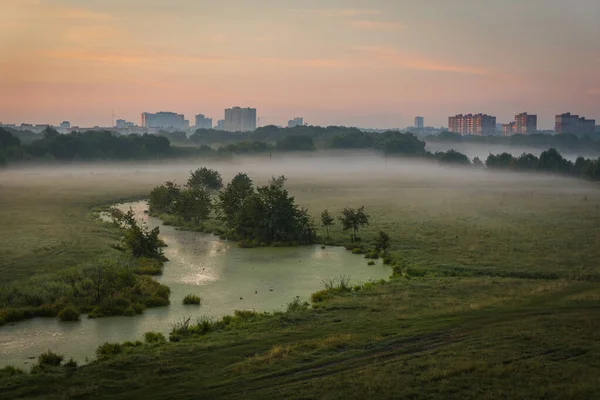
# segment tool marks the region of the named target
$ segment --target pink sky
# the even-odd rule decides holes
[[[314,125],[338,124],[385,128],[411,125],[416,114],[424,116],[427,125],[446,126],[448,116],[457,113],[482,112],[498,116],[498,122],[508,122],[517,111],[537,112],[540,128],[553,128],[553,115],[568,111],[600,120],[600,2],[596,0],[450,0],[373,0],[369,1],[349,0],[223,0],[215,1],[181,0],[1,0],[0,11],[0,122],[58,123],[66,119],[79,126],[110,125],[112,109],[116,116],[139,123],[140,112],[177,111],[192,121],[194,114],[202,113],[216,120],[223,117],[223,109],[235,105],[256,107],[265,124],[283,124],[297,115]]]

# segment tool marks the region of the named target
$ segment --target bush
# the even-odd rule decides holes
[[[76,368],[78,363],[71,358],[63,365],[63,366],[67,368]]]
[[[121,354],[123,351],[122,345],[118,343],[113,343],[105,342],[105,343],[99,346],[96,350],[96,354],[100,359],[112,355]]]
[[[135,273],[139,275],[149,275],[153,276],[162,275],[163,271],[163,262],[160,260],[152,258],[140,258],[138,261],[138,266]]]
[[[191,294],[189,294],[184,297],[183,302],[184,305],[200,305],[201,303],[201,298],[198,296]]]
[[[0,368],[0,377],[7,376],[7,377],[11,377],[15,375],[19,375],[24,373],[24,371],[19,368],[15,367],[11,365],[9,365],[2,368]]]
[[[372,266],[376,264],[375,261],[372,260],[367,263],[369,264],[367,265]]]
[[[366,252],[364,257],[367,259],[379,259],[379,252],[376,250],[371,250]]]
[[[38,358],[38,364],[40,367],[45,366],[60,366],[64,358],[62,355],[59,355],[49,350],[45,353],[40,354]]]
[[[151,331],[144,333],[144,339],[146,343],[163,343],[167,342],[165,337],[162,333]]]
[[[299,298],[295,298],[295,299],[288,303],[287,306],[287,311],[290,312],[296,312],[303,311],[307,309],[308,309],[309,305],[307,302],[301,302]]]
[[[365,252],[362,248],[358,247],[356,247],[352,249],[352,254],[364,254]]]
[[[327,289],[323,290],[321,290],[311,294],[311,302],[315,303],[319,303],[331,297],[331,292]]]
[[[80,317],[80,313],[79,312],[74,306],[70,305],[61,310],[58,315],[61,321],[79,321]]]

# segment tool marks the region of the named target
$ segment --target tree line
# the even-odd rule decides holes
[[[437,135],[429,135],[425,137],[425,141],[442,142],[482,144],[489,144],[515,146],[546,148],[555,148],[561,150],[591,150],[600,151],[600,135],[590,136],[589,135],[561,134],[552,135],[552,134],[537,133],[525,135],[519,134],[508,136],[503,136],[491,135],[487,136],[469,135],[462,135],[452,132],[444,131]]]
[[[85,160],[119,160],[142,159],[165,157],[172,155],[171,144],[167,138],[151,134],[122,136],[109,131],[74,132],[67,134],[61,134],[49,126],[43,132],[43,137],[28,143],[21,143],[20,139],[7,130],[0,127],[0,164],[37,160],[57,160],[62,161]]]

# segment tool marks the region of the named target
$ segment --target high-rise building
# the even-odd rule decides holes
[[[72,126],[71,125],[69,121],[62,121],[59,126],[59,128],[64,129],[68,129]]]
[[[189,128],[189,121],[185,120],[184,115],[171,112],[160,112],[156,113],[141,113],[141,126],[145,128],[162,128],[185,129]]]
[[[420,116],[416,116],[414,120],[414,127],[418,129],[423,129],[424,127],[424,118]]]
[[[256,109],[252,108],[246,108],[234,107],[229,109],[225,109],[224,130],[232,132],[243,132],[254,131],[256,128]]]
[[[225,130],[225,120],[218,120],[217,125],[215,129],[220,130]]]
[[[522,113],[515,115],[515,133],[524,135],[529,134],[535,133],[537,130],[537,115],[529,115],[526,113]]]
[[[463,135],[476,135],[481,136],[490,135],[494,135],[496,131],[496,117],[485,114],[459,114],[448,118],[449,122],[448,126],[450,132],[454,132]]]
[[[212,129],[212,120],[213,119],[205,117],[203,114],[199,114],[195,116],[195,128],[198,129]]]
[[[595,120],[587,119],[583,117],[579,117],[578,115],[573,115],[570,113],[565,113],[555,116],[555,133],[558,134],[570,133],[573,134],[593,134],[595,130]]]
[[[502,126],[502,130],[503,136],[511,136],[515,134],[515,130],[516,124],[514,121],[507,124],[503,124]]]
[[[301,117],[296,117],[292,120],[289,120],[288,123],[288,128],[292,128],[296,126],[302,126],[303,124],[303,118]]]

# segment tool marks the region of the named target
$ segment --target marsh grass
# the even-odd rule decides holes
[[[192,294],[187,294],[182,301],[184,305],[200,305],[201,303],[201,299],[199,296]]]

